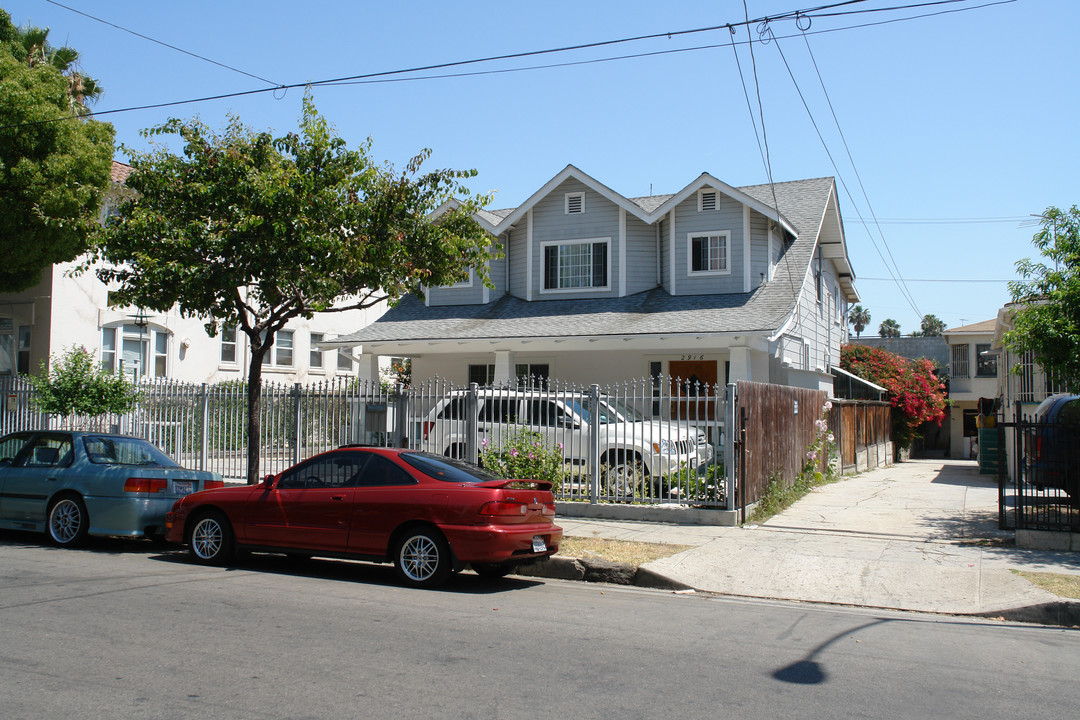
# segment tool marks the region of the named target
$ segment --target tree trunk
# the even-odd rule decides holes
[[[265,348],[260,348],[261,352],[253,349],[249,366],[247,389],[248,393],[247,452],[247,482],[250,486],[260,483],[260,448],[261,426],[261,385],[262,363],[265,352]]]

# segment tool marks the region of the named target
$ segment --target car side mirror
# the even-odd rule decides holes
[[[271,474],[269,474],[264,477],[263,482],[268,488],[272,487],[274,476]]]

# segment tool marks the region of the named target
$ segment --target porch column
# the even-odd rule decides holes
[[[358,362],[358,378],[362,381],[366,380],[375,383],[380,382],[379,369],[379,356],[375,354],[364,353],[357,358]]]
[[[740,380],[749,381],[753,381],[751,349],[747,347],[730,347],[730,376],[728,382],[733,383]]]
[[[515,366],[516,354],[514,351],[506,350],[495,350],[495,371],[494,382],[496,385],[507,384],[514,384],[516,381],[516,370]]]

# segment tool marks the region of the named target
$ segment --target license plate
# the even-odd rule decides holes
[[[545,539],[541,536],[538,535],[533,537],[532,542],[532,552],[546,552],[547,549]]]
[[[191,494],[194,490],[194,481],[173,481],[173,493],[179,495],[184,495]]]

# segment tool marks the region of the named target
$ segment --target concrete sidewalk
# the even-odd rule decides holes
[[[689,545],[694,549],[641,566],[647,583],[730,595],[952,614],[985,616],[1055,624],[1080,624],[1080,600],[1071,602],[1040,589],[1009,571],[1017,570],[1080,574],[1080,553],[1017,549],[1011,533],[997,530],[997,490],[995,478],[979,475],[975,462],[944,459],[918,459],[844,479],[818,489],[760,526],[726,527],[584,519],[562,516],[557,519],[566,535]]]

